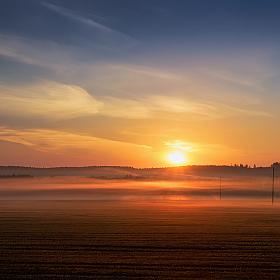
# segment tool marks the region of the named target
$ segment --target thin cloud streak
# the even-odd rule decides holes
[[[228,85],[226,81],[221,82],[218,77],[215,79],[199,68],[195,69],[181,69],[181,74],[178,76],[178,70],[172,68],[168,71],[156,68],[124,64],[119,63],[114,65],[106,64],[99,64],[98,67],[86,67],[88,77],[94,77],[92,81],[98,89],[94,92],[99,95],[103,102],[107,104],[100,113],[107,115],[113,115],[131,118],[139,118],[164,117],[160,112],[173,113],[176,115],[188,113],[190,117],[219,118],[231,116],[272,116],[263,105],[264,101],[260,92],[255,92],[256,88],[253,82],[249,88],[240,89],[239,84],[234,84]],[[124,110],[128,106],[128,112]],[[129,114],[129,111],[133,111],[133,114]]]
[[[184,76],[175,74],[171,71],[166,71],[155,68],[124,64],[89,66],[81,64],[80,71],[88,74],[92,84],[100,84],[99,89],[89,93],[82,88],[74,85],[65,85],[52,82],[37,84],[21,88],[17,87],[0,85],[2,102],[0,106],[2,114],[27,115],[25,114],[47,116],[49,113],[49,118],[73,118],[81,116],[99,115],[119,118],[136,119],[159,119],[170,118],[179,120],[187,117],[187,120],[214,119],[235,116],[258,116],[271,117],[272,114],[258,109],[260,102],[258,97],[238,92],[233,88],[228,89],[229,94],[222,95],[223,88],[215,89],[216,85],[212,85],[210,89],[211,94],[200,81],[195,79],[192,81],[193,75],[188,75],[188,71]],[[15,39],[14,50],[7,47],[2,53],[31,64],[48,66],[41,57],[45,57],[40,51],[34,54],[30,52],[29,45],[25,45],[19,38],[11,38],[10,45]],[[67,51],[61,62],[55,62],[55,58],[59,57],[60,51],[55,46],[53,56],[48,63],[51,68],[57,63],[56,68],[64,69],[65,75],[70,71],[65,63],[68,56]],[[103,85],[112,90],[103,92]],[[256,105],[251,109],[247,109],[246,105]],[[222,100],[218,102],[218,96],[223,96]],[[207,94],[211,99],[207,98]]]
[[[271,114],[264,112],[237,108],[219,103],[211,102],[200,102],[192,100],[182,96],[168,96],[152,95],[135,99],[107,96],[97,96],[98,100],[82,88],[74,85],[68,85],[47,81],[42,81],[35,84],[20,86],[15,86],[0,84],[0,98],[1,102],[0,107],[0,111],[2,115],[24,116],[37,116],[50,119],[69,119],[84,116],[92,116],[96,115],[130,119],[162,119],[166,118],[179,119],[187,117],[189,119],[213,119],[239,115],[258,116],[271,117]]]
[[[218,116],[213,106],[206,104],[189,101],[182,98],[171,97],[161,96],[152,96],[149,98],[140,98],[137,100],[128,99],[124,98],[117,98],[108,96],[101,98],[104,104],[105,104],[98,113],[100,115],[132,119],[156,119],[173,118],[180,119],[186,115],[191,118],[214,118]],[[174,114],[171,116],[168,114]]]
[[[37,84],[22,86],[13,86],[0,84],[0,111],[2,115],[21,116],[33,116],[42,117],[50,119],[69,119],[78,117],[95,115],[103,105],[102,103],[96,100],[82,88],[72,85],[66,85],[45,81]]]
[[[22,144],[38,151],[87,159],[94,159],[97,157],[102,160],[102,158],[106,159],[109,157],[114,161],[118,158],[122,157],[133,162],[133,157],[137,156],[139,153],[148,157],[152,157],[151,153],[153,152],[151,147],[144,145],[139,145],[131,143],[110,140],[102,138],[99,138],[84,134],[75,134],[62,131],[47,129],[14,129],[12,128],[0,127],[0,139],[11,142]]]
[[[50,41],[43,41],[16,36],[4,34],[0,34],[0,55],[7,57],[13,60],[19,61],[28,64],[48,68],[53,70],[62,71],[66,71],[69,66],[72,65],[77,57],[78,49],[74,47],[60,45],[60,44]]]
[[[148,67],[137,65],[122,64],[122,65],[113,64],[108,66],[112,69],[116,69],[118,71],[124,71],[129,73],[133,72],[137,74],[138,74],[155,78],[158,78],[164,80],[170,80],[179,81],[183,79],[181,75],[173,73],[172,72],[161,69]]]
[[[230,148],[225,145],[219,144],[211,144],[201,143],[185,142],[178,140],[177,141],[169,142],[164,142],[165,145],[174,149],[179,149],[188,153],[199,153],[203,154],[206,153],[213,154],[213,151],[224,154],[232,155],[236,153],[240,153],[243,151],[239,150]]]
[[[187,117],[187,121],[194,120],[207,120],[238,116],[255,116],[272,117],[272,114],[262,111],[242,109],[216,102],[196,102],[185,97],[162,96],[158,95],[151,95],[150,97],[144,98],[140,98],[136,100],[124,98],[118,98],[106,96],[107,97],[100,98],[105,105],[99,110],[98,114],[107,116],[134,119],[175,119],[179,120]]]
[[[51,4],[50,3],[42,2],[43,5],[49,9],[54,11],[67,17],[73,20],[78,21],[91,26],[98,29],[108,32],[117,32],[107,27],[96,22],[78,15],[72,11],[68,9]]]
[[[123,51],[139,45],[139,40],[134,39],[129,36],[117,31],[103,25],[97,22],[82,16],[81,16],[74,12],[68,9],[54,5],[49,3],[43,2],[43,5],[47,8],[60,14],[68,18],[73,21],[84,24],[94,30],[100,32],[100,34],[91,34],[89,31],[89,37],[93,36],[99,42],[93,44],[101,46],[106,49],[111,50]]]

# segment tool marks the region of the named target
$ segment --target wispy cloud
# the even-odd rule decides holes
[[[96,114],[103,104],[95,99],[83,89],[77,86],[60,84],[53,82],[43,82],[31,85],[17,86],[13,86],[0,84],[0,113],[5,115],[20,116],[27,116],[31,117],[36,116],[53,119],[69,119],[84,116],[88,116]]]
[[[175,149],[180,149],[184,151],[192,151],[196,149],[197,144],[188,142],[183,142],[178,140],[174,142],[165,142],[163,143],[167,146],[169,146]]]
[[[97,26],[91,28],[97,29],[98,32],[87,31],[88,35],[86,38],[87,43],[82,44],[66,44],[62,42],[47,40],[33,39],[15,35],[3,33],[0,33],[0,55],[7,57],[13,60],[54,70],[68,73],[69,69],[74,66],[76,67],[81,66],[83,60],[82,57],[87,57],[87,63],[83,62],[85,67],[91,61],[95,60],[100,54],[100,49],[108,50],[109,52],[114,51],[124,51],[131,47],[136,45],[136,41],[123,34],[105,27],[99,26],[96,22]]]
[[[166,116],[169,118],[178,118],[178,116],[193,118],[213,119],[234,116],[272,116],[263,105],[263,98],[261,94],[254,91],[256,88],[252,86],[248,89],[240,88],[236,85],[220,82],[219,78],[213,79],[213,76],[203,73],[199,70],[182,69],[181,72],[173,69],[167,70],[154,67],[146,67],[138,65],[120,64],[104,64],[98,65],[98,69],[87,67],[87,71],[83,71],[91,80],[98,88],[95,93],[100,96],[105,105],[99,113],[101,114],[138,119],[147,118],[163,118]]]
[[[257,47],[232,50],[231,52],[212,54],[213,56],[205,55],[194,65],[195,80],[200,83],[200,87],[204,88],[208,87],[209,91],[205,90],[205,98],[209,98],[213,101],[218,99],[228,105],[239,105],[237,104],[258,106],[262,104],[264,100],[263,96],[269,93],[267,87],[269,83],[270,79],[278,75],[276,70],[271,62],[274,56],[279,52],[278,48],[273,48],[268,46],[264,48]]]
[[[217,112],[215,112],[215,107],[206,103],[200,102],[196,102],[186,97],[178,96],[179,97],[168,96],[164,96],[156,95],[150,97],[149,102],[153,104],[154,110],[158,112],[180,114],[187,114],[194,117],[194,116],[207,117],[212,117],[217,116]]]
[[[81,16],[77,14],[77,13],[70,10],[69,9],[54,5],[46,2],[42,2],[43,5],[49,9],[54,11],[73,20],[75,20],[81,22],[99,29],[105,31],[109,32],[113,31],[113,30],[107,27],[96,22]]]
[[[102,98],[104,105],[99,112],[100,115],[104,115],[107,116],[120,118],[135,119],[144,119],[151,118],[151,116],[152,118],[150,105],[144,102],[138,100],[134,100],[125,98],[119,98],[107,96]]]
[[[110,140],[102,138],[93,137],[86,134],[75,134],[56,130],[42,129],[17,129],[2,127],[0,127],[0,139],[11,142],[23,144],[36,150],[44,152],[70,156],[74,156],[78,158],[92,158],[97,157],[100,162],[102,162],[102,158],[106,158],[110,157],[113,161],[117,158],[125,159],[128,162],[133,162],[133,157],[142,153],[146,155],[152,153],[152,148],[148,146]]]
[[[165,69],[154,68],[130,64],[132,65],[126,64],[119,65],[115,64],[112,64],[108,66],[109,68],[115,70],[128,73],[133,73],[144,76],[148,77],[157,78],[162,80],[181,81],[183,77],[180,75],[176,73],[176,74],[170,71],[164,70]]]
[[[215,109],[212,105],[195,102],[182,98],[162,96],[155,95],[150,97],[144,98],[133,99],[112,97],[108,96],[104,97],[100,97],[104,105],[98,112],[99,115],[104,115],[114,117],[118,117],[132,119],[146,119],[169,118],[179,119],[184,116],[188,116],[190,118],[214,118],[219,116],[219,112],[215,110]]]
[[[177,120],[187,119],[188,121],[193,120],[203,120],[237,116],[253,116],[272,117],[272,114],[264,111],[252,110],[229,106],[219,102],[195,101],[186,97],[152,95],[149,97],[140,97],[136,99],[120,98],[106,96],[100,98],[104,104],[97,114],[102,115],[132,119],[165,119],[165,118]]]
[[[79,71],[88,77],[79,84],[85,84],[89,88],[95,87],[89,93],[82,88],[74,85],[67,85],[50,82],[41,82],[34,85],[21,87],[1,85],[0,97],[2,101],[0,105],[0,113],[19,115],[33,115],[48,116],[54,118],[74,118],[80,116],[92,115],[96,114],[118,118],[137,119],[166,118],[179,120],[183,118],[188,120],[199,119],[212,119],[235,116],[272,116],[269,112],[259,109],[258,103],[239,92],[231,88],[227,90],[233,94],[227,94],[220,100],[217,96],[222,96],[225,89],[217,89],[215,85],[210,89],[206,88],[196,80],[191,81],[192,75],[184,77],[173,72],[155,68],[123,64],[115,65],[102,63],[97,65],[87,65],[79,64]],[[39,52],[35,58],[30,55],[18,55],[16,39],[14,46],[15,50],[7,48],[6,54],[30,63],[45,65],[48,56],[41,59],[44,55]],[[65,64],[61,63],[65,69],[65,74],[68,73],[70,77],[79,75],[71,72],[71,68],[67,68]],[[57,63],[50,58],[49,65]],[[24,45],[24,49],[28,50],[28,45]],[[59,55],[59,51],[53,58]],[[23,46],[20,42],[18,46]],[[207,93],[211,98],[207,98]]]
[[[47,8],[60,14],[69,19],[78,23],[82,23],[84,25],[90,28],[92,31],[88,33],[89,37],[93,37],[95,40],[94,44],[106,49],[122,51],[138,45],[139,41],[129,36],[118,31],[112,29],[97,22],[78,14],[71,10],[55,5],[49,3],[43,2],[43,5]]]
[[[246,109],[230,106],[223,104],[217,104],[221,113],[224,117],[237,116],[251,116],[268,117],[272,117],[275,116],[271,113],[265,111],[255,110]]]
[[[164,142],[164,145],[170,147],[174,149],[179,149],[187,153],[210,155],[216,155],[220,156],[220,155],[224,156],[233,155],[237,153],[242,154],[241,150],[234,149],[225,145],[221,144],[202,143],[186,142],[178,140],[174,141],[168,142]]]
[[[59,70],[59,71],[64,70],[64,71],[74,62],[78,52],[77,48],[69,46],[64,46],[52,41],[41,41],[39,40],[26,38],[18,36],[4,34],[0,34],[0,55],[5,56],[11,59],[29,64],[47,68]]]

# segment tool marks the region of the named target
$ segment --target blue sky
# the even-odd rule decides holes
[[[0,0],[0,150],[3,155],[1,165],[34,165],[38,166],[69,165],[130,165],[138,167],[163,166],[169,165],[168,154],[178,150],[184,154],[187,164],[220,164],[243,163],[265,165],[277,160],[280,150],[278,146],[279,128],[280,22],[280,1],[190,1],[186,0],[164,1],[154,0],[150,1],[74,0],[66,1]]]

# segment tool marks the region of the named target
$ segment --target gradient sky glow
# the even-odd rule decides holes
[[[280,160],[280,2],[272,0],[176,0],[172,1],[148,0],[0,0],[0,165],[53,166],[118,165],[140,167],[173,166],[167,156],[179,151],[186,159],[185,164],[207,164],[228,165],[238,163],[264,166]]]

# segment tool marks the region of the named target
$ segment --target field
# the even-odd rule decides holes
[[[0,194],[5,198],[0,201],[0,275],[2,279],[279,279],[280,271],[280,206],[277,199],[272,207],[269,197],[261,199],[225,199],[219,202],[219,193],[211,194],[207,200],[205,195],[191,199],[182,194],[182,184],[177,189],[178,193],[169,193],[155,192],[156,186],[152,184],[153,195],[147,196],[148,183],[137,182],[137,186],[129,187],[129,183],[121,189],[114,185],[100,186],[100,182],[96,182],[98,197],[93,198],[93,187],[84,182],[82,190],[90,188],[92,192],[86,193],[92,195],[90,200],[85,199],[86,192],[76,200],[71,199],[59,200],[50,199],[55,193],[46,189],[77,189],[80,185],[76,183],[70,186],[70,182],[65,182],[62,188],[62,181],[55,179],[45,181],[38,187],[42,192],[37,193],[31,183],[28,192],[24,194],[25,186],[21,185],[23,192],[17,197],[18,181],[8,179],[2,182]],[[115,195],[105,199],[106,189],[115,189]],[[70,191],[68,198],[78,193]],[[7,193],[8,188],[16,191]],[[139,196],[141,183],[142,191]],[[251,185],[252,181],[245,184]]]

